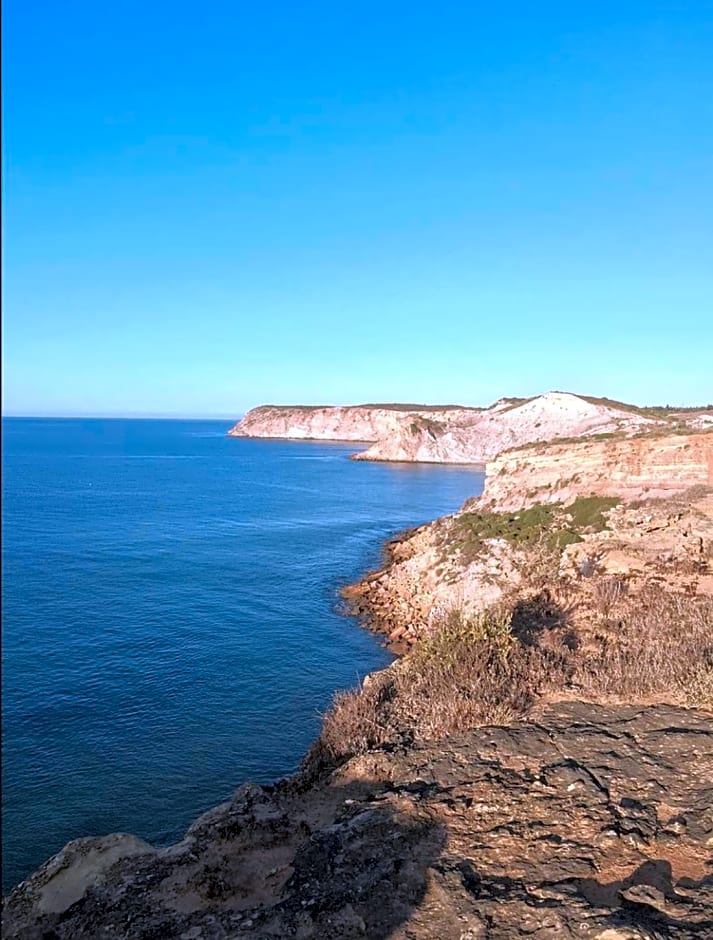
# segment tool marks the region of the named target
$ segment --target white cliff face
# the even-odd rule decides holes
[[[478,409],[442,408],[417,408],[378,405],[374,406],[332,406],[316,407],[294,406],[261,406],[250,411],[228,432],[229,436],[243,437],[263,437],[287,439],[349,441],[369,442],[387,439],[401,431],[402,425],[418,420],[441,422],[453,421],[457,417],[464,421],[468,415],[478,413]]]
[[[491,408],[468,416],[465,420],[455,417],[441,430],[414,422],[400,429],[400,434],[378,442],[359,457],[374,460],[415,460],[425,462],[447,462],[484,463],[503,451],[533,442],[614,432],[635,432],[655,423],[653,419],[600,404],[594,404],[569,393],[551,392],[524,403],[510,406],[497,404]]]
[[[594,403],[569,393],[551,392],[527,401],[501,400],[488,409],[474,409],[455,407],[381,406],[293,407],[263,406],[252,410],[228,433],[233,436],[373,442],[372,446],[355,459],[439,463],[483,464],[505,450],[528,443],[611,432],[634,433],[663,421],[605,403]]]

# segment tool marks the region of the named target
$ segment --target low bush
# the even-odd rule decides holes
[[[542,543],[551,549],[562,549],[568,545],[582,541],[582,532],[600,531],[606,527],[605,513],[619,502],[616,497],[580,497],[565,508],[561,503],[539,504],[515,512],[463,512],[456,516],[451,525],[443,530],[441,549],[444,558],[458,553],[464,564],[469,564],[484,551],[488,539],[502,539],[516,546],[526,548]]]
[[[606,520],[604,513],[611,509],[621,501],[617,497],[610,497],[592,496],[590,497],[580,497],[567,507],[566,512],[571,516],[573,524],[577,530],[602,531],[606,526]]]

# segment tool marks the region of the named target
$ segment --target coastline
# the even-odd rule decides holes
[[[267,786],[243,784],[232,799],[197,818],[180,842],[161,850],[125,834],[74,841],[14,890],[6,901],[10,937],[30,940],[36,928],[72,940],[131,923],[124,936],[232,937],[434,938],[486,937],[489,921],[514,938],[542,926],[541,892],[557,901],[548,915],[552,936],[572,933],[600,940],[613,924],[634,932],[656,922],[676,928],[682,940],[699,935],[713,917],[705,860],[705,789],[713,772],[713,702],[704,704],[705,649],[713,626],[713,492],[700,485],[665,499],[632,501],[596,496],[500,512],[471,501],[451,515],[403,531],[383,543],[381,565],[339,592],[357,624],[387,637],[396,662],[366,677],[360,689],[335,694],[335,703],[297,773]],[[626,643],[613,659],[597,659],[601,636],[603,654],[627,622]],[[490,688],[488,674],[512,658],[513,665]],[[602,893],[611,870],[621,873],[616,889]],[[612,669],[620,654],[630,657],[620,675]],[[455,602],[431,619],[443,596]],[[463,702],[450,697],[465,682]],[[557,863],[546,845],[558,845]],[[477,709],[469,718],[462,703]]]
[[[17,451],[68,450],[68,461],[49,455],[31,463],[40,467],[48,488],[43,505],[14,493],[22,481],[11,463],[3,485],[19,516],[35,521],[30,529],[7,530],[8,577],[4,585],[4,662],[14,681],[5,688],[4,894],[74,837],[124,830],[160,846],[177,840],[195,815],[225,799],[241,780],[269,782],[294,771],[319,731],[319,714],[328,709],[334,692],[392,660],[378,639],[339,615],[337,588],[375,564],[382,541],[404,527],[452,508],[480,488],[473,474],[435,468],[411,473],[349,463],[350,445],[241,441],[194,434],[218,426],[166,421],[157,436],[153,423],[135,421],[129,428],[128,446],[138,453],[160,452],[203,455],[202,459],[111,460],[81,458],[82,479],[95,480],[92,489],[77,488],[76,498],[58,506],[58,522],[37,545],[31,531],[41,531],[54,497],[52,483],[76,468],[77,438],[64,424],[38,434],[29,424],[6,440],[8,460]],[[15,574],[20,553],[34,551],[39,562],[59,544],[73,551],[74,520],[81,511],[83,529],[101,532],[101,550],[80,542],[77,547],[90,562],[71,580],[55,565],[47,592],[34,589]],[[26,712],[19,688],[35,688],[37,704],[61,682],[90,707],[82,720],[75,708],[38,728],[53,776],[32,774],[33,747],[25,729],[44,720],[32,702]],[[102,592],[139,569],[132,561],[134,531],[148,534],[158,553],[141,571],[141,587],[103,610]],[[31,642],[32,620],[45,609],[46,650],[57,648],[49,663],[19,660],[18,644]],[[91,660],[73,657],[74,642],[88,646],[105,627],[113,632]],[[88,614],[68,636],[61,627],[76,598],[86,598]],[[95,769],[83,756],[97,739],[104,741],[107,760]],[[101,446],[115,440],[122,450],[126,432],[112,423]],[[133,490],[142,477],[155,500],[136,499]],[[185,770],[171,740],[195,756]],[[113,499],[99,499],[99,489],[116,482]],[[155,784],[171,766],[177,768],[165,788]],[[185,543],[175,543],[176,523],[185,524]],[[115,666],[133,681],[115,685]],[[101,690],[97,708],[91,706],[92,682]],[[147,709],[144,721],[123,710]],[[265,520],[274,519],[271,535],[266,535]],[[162,655],[153,662],[151,650],[159,647]],[[214,635],[221,651],[214,661]]]
[[[410,640],[405,637],[406,631],[390,617],[388,606],[375,604],[373,588],[386,578],[392,565],[397,561],[400,547],[405,544],[431,523],[420,526],[410,527],[385,541],[381,549],[381,563],[375,568],[367,570],[358,580],[340,588],[339,593],[345,604],[345,615],[354,618],[361,627],[384,638],[386,648],[396,656],[404,655],[415,640],[415,635],[410,635]]]
[[[552,391],[527,399],[502,398],[486,408],[464,408],[451,406],[369,405],[311,407],[264,405],[251,409],[229,430],[228,435],[264,438],[331,440],[360,442],[369,446],[355,455],[353,459],[381,462],[445,463],[464,466],[481,466],[505,451],[524,446],[545,444],[554,440],[629,439],[640,434],[686,432],[713,426],[713,414],[709,408],[679,410],[668,408],[643,408],[605,399],[559,391]]]

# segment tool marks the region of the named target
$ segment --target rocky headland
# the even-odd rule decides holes
[[[469,409],[456,406],[433,407],[413,405],[304,406],[284,406],[264,405],[252,409],[228,431],[228,436],[306,440],[370,442],[386,438],[400,431],[404,421],[425,421],[448,422],[456,420],[467,420],[469,415],[479,414],[480,409]]]
[[[199,818],[177,845],[159,849],[124,833],[74,841],[12,892],[5,902],[3,936],[33,940],[108,938],[365,938],[401,940],[507,940],[511,938],[617,940],[713,938],[713,433],[700,413],[686,419],[639,414],[643,423],[581,429],[577,439],[497,451],[487,465],[485,492],[455,513],[404,534],[387,547],[383,567],[344,592],[350,607],[405,655],[352,691],[339,692],[298,775],[269,787],[246,784],[227,802]],[[528,405],[510,403],[499,406],[507,415]]]
[[[645,408],[562,392],[550,392],[530,399],[502,399],[487,408],[466,408],[458,406],[378,405],[324,407],[261,406],[250,411],[228,432],[229,436],[368,442],[372,445],[354,459],[410,462],[483,464],[505,450],[531,443],[604,434],[627,436],[649,430],[682,429],[713,427],[713,410],[691,409],[685,411]]]

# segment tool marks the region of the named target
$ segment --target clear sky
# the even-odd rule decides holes
[[[398,401],[486,404],[500,397],[563,389],[646,403],[688,404],[713,401],[713,2],[634,0],[489,2],[205,0],[201,3],[76,0],[5,0],[3,39],[4,172],[3,405],[7,414],[120,414],[235,415],[258,403]]]

